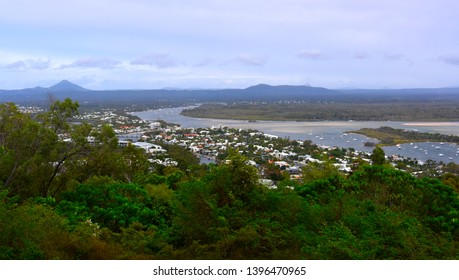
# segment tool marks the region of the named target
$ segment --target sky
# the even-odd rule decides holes
[[[229,88],[243,88],[262,83],[273,85],[307,85],[331,88],[392,88],[459,87],[459,0],[194,0],[0,0],[0,89],[16,89],[39,86],[50,87],[64,78],[89,89]]]

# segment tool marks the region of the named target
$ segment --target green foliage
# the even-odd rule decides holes
[[[305,182],[309,182],[317,180],[335,176],[339,176],[339,172],[337,168],[329,161],[327,161],[323,163],[313,162],[308,163],[302,170],[303,180]]]
[[[299,249],[301,237],[293,234],[293,230],[298,223],[302,223],[308,217],[306,204],[295,194],[261,189],[253,190],[245,203],[231,196],[232,203],[219,205],[219,193],[212,193],[212,185],[207,185],[202,182],[194,182],[182,186],[177,195],[178,203],[175,212],[174,231],[180,239],[174,241],[176,252],[181,258],[226,259],[247,259],[300,258]]]
[[[386,162],[384,150],[382,148],[378,147],[375,147],[373,151],[370,158],[371,158],[372,163],[375,165],[382,165]]]
[[[80,224],[76,226],[76,231],[71,230],[66,219],[58,214],[47,206],[28,203],[17,206],[10,204],[4,200],[0,199],[0,242],[0,259],[76,259],[88,257],[88,253],[94,245],[93,232],[86,224]]]
[[[456,237],[459,237],[459,195],[453,188],[436,179],[428,178],[422,178],[419,182],[419,186],[421,189],[417,195],[418,203],[413,210],[416,210],[422,218],[433,230],[437,232],[439,231],[449,233]]]
[[[127,227],[134,222],[138,222],[142,224],[158,226],[164,224],[168,214],[169,209],[154,205],[145,188],[132,184],[122,184],[116,183],[105,185],[80,185],[75,192],[63,193],[61,202],[57,206],[57,211],[63,215],[67,216],[70,221],[81,222],[89,219],[113,231],[120,231],[121,228]]]
[[[296,188],[297,193],[311,202],[322,202],[327,203],[332,197],[336,195],[336,191],[341,188],[344,182],[342,180],[340,176],[332,176],[315,180],[308,182],[303,185]]]
[[[94,176],[108,176],[116,180],[126,182],[130,182],[134,181],[136,177],[147,172],[149,167],[147,158],[143,150],[132,145],[122,148],[118,147],[118,139],[113,129],[107,125],[103,125],[100,130],[94,130],[90,133],[95,140],[93,144],[89,146],[80,159],[69,166],[69,170],[78,181],[82,182]]]
[[[178,162],[178,166],[181,170],[185,171],[189,169],[189,167],[195,165],[199,164],[199,159],[190,151],[178,145],[169,145],[164,148],[167,150],[168,155],[176,161]]]
[[[447,173],[442,176],[442,182],[452,187],[456,190],[457,193],[459,193],[459,176],[454,174],[448,173]]]
[[[457,259],[459,197],[453,188],[435,179],[418,179],[408,174],[384,165],[365,165],[356,170],[348,177],[334,175],[311,181],[296,187],[295,191],[285,188],[274,190],[262,188],[252,180],[251,168],[231,166],[245,163],[244,158],[236,152],[231,158],[231,163],[213,167],[204,178],[178,182],[173,189],[167,177],[158,175],[143,178],[145,186],[115,182],[111,177],[94,177],[72,191],[65,192],[57,199],[50,197],[19,204],[4,191],[0,193],[0,245],[3,259],[67,258],[122,259],[369,259]],[[239,193],[241,179],[245,184],[245,194]],[[171,171],[169,180],[181,173]]]
[[[50,106],[49,111],[39,116],[40,119],[44,121],[42,122],[54,132],[52,133],[58,134],[67,132],[70,128],[68,120],[75,116],[79,114],[78,110],[79,106],[78,102],[73,102],[70,98],[66,98],[63,102],[57,100],[51,103]]]
[[[18,194],[25,199],[29,197],[56,195],[65,191],[73,186],[75,181],[81,182],[93,176],[110,176],[117,179],[129,182],[139,173],[145,173],[148,169],[148,162],[144,154],[141,150],[131,146],[124,149],[118,148],[118,140],[112,128],[105,125],[99,130],[94,130],[89,124],[71,125],[67,121],[78,113],[78,103],[67,99],[63,102],[57,101],[51,104],[49,111],[34,118],[20,113],[14,104],[0,105],[0,182],[3,182],[3,188],[9,189],[12,194]],[[91,134],[96,141],[91,145],[87,140]]]
[[[258,174],[256,168],[247,164],[246,165],[247,159],[236,150],[230,152],[228,159],[228,163],[217,167],[210,171],[206,179],[206,180],[211,187],[211,192],[216,194],[218,198],[218,204],[220,205],[230,204],[235,200],[240,200],[243,202],[248,202],[251,192],[260,187],[258,180]]]
[[[13,194],[20,194],[26,197],[37,195],[45,195],[48,191],[53,177],[54,169],[53,164],[56,160],[58,156],[58,151],[56,148],[58,137],[48,128],[37,122],[32,120],[29,116],[19,113],[18,109],[12,104],[0,105],[0,119],[1,123],[0,128],[0,157],[1,163],[0,176],[0,181],[4,181],[4,187],[9,189]]]
[[[458,251],[454,247],[458,237],[457,223],[459,216],[457,211],[459,202],[457,193],[451,188],[434,179],[418,179],[404,172],[383,166],[372,166],[366,165],[357,170],[347,180],[330,178],[314,181],[297,188],[297,193],[306,198],[313,206],[313,215],[320,220],[319,229],[305,245],[302,250],[311,258],[350,259],[422,259],[439,258],[438,251],[447,254],[440,258],[456,258]],[[318,243],[320,247],[313,246]]]

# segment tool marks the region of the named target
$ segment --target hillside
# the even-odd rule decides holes
[[[48,88],[40,87],[16,90],[0,90],[0,103],[13,102],[22,105],[46,105],[50,94],[61,100],[68,97],[88,106],[122,106],[135,105],[139,108],[147,109],[162,104],[175,106],[193,103],[236,103],[240,105],[244,103],[254,103],[258,109],[263,109],[265,116],[254,115],[251,108],[242,112],[244,119],[313,120],[319,119],[338,120],[393,120],[400,119],[407,120],[420,119],[418,113],[422,112],[421,120],[456,120],[458,115],[459,101],[459,88],[382,90],[333,90],[320,87],[284,85],[276,86],[262,84],[242,89],[163,89],[141,90],[89,90],[65,80],[64,80]],[[201,114],[200,117],[210,117]],[[280,112],[281,116],[276,116]]]
[[[52,92],[60,92],[65,91],[69,92],[76,91],[90,91],[80,86],[70,82],[66,80],[62,80],[62,81],[48,88],[47,91]]]

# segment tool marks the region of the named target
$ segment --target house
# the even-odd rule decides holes
[[[177,166],[178,164],[178,162],[174,161],[169,158],[167,158],[163,160],[157,159],[149,159],[148,161],[152,163],[159,164],[165,166]]]
[[[120,141],[127,141],[129,140],[134,141],[138,141],[142,138],[143,134],[144,133],[132,133],[128,134],[121,134],[117,135],[117,136]]]
[[[187,133],[183,135],[185,136],[183,137],[186,137],[190,139],[194,138],[199,136],[199,134],[193,133]]]
[[[286,169],[289,173],[293,175],[294,174],[300,174],[300,168],[296,166],[292,166],[292,167]]]
[[[287,162],[283,161],[275,161],[274,164],[275,166],[279,166],[281,170],[286,170],[289,166],[289,164]]]
[[[274,183],[274,181],[269,179],[259,179],[259,183],[264,186],[270,189],[277,189],[277,187]]]
[[[127,147],[131,142],[129,141],[119,140],[118,142],[118,146],[123,147]]]
[[[152,124],[151,122],[149,126],[150,128],[150,129],[154,130],[162,128],[161,127],[161,123],[157,122],[152,122]]]
[[[163,153],[167,151],[160,146],[155,144],[144,142],[135,142],[131,144],[142,149],[143,149],[148,153],[156,154],[157,153]]]

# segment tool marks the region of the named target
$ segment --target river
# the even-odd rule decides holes
[[[365,151],[370,152],[373,148],[364,146],[364,142],[371,141],[376,142],[378,141],[362,135],[347,133],[346,132],[352,130],[357,130],[361,128],[377,128],[383,126],[388,126],[401,129],[414,129],[420,132],[438,133],[459,136],[459,122],[416,122],[340,121],[297,122],[295,121],[264,121],[252,122],[237,120],[207,119],[193,118],[180,115],[182,110],[189,107],[175,107],[131,113],[145,120],[163,120],[170,123],[176,123],[185,128],[204,128],[222,125],[235,128],[250,129],[255,129],[270,134],[297,140],[312,140],[316,145],[327,146],[334,146],[344,148],[353,148],[359,151]],[[438,162],[442,161],[446,163],[451,161],[459,163],[459,145],[448,143],[422,142],[423,143],[404,144],[399,147],[392,146],[382,147],[385,151],[386,155],[398,155],[408,158],[417,159],[425,162],[430,159]]]

